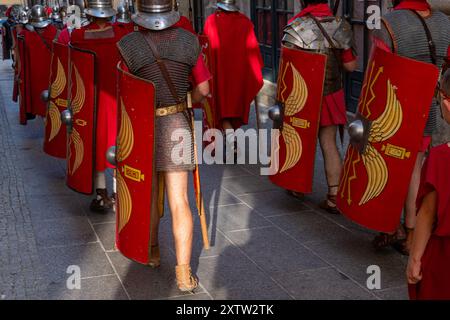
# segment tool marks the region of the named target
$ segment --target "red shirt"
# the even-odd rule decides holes
[[[417,199],[417,208],[420,208],[422,201],[427,194],[433,191],[437,191],[437,222],[435,227],[434,234],[438,236],[450,237],[450,170],[449,166],[450,160],[450,147],[448,143],[432,148],[428,157],[423,167],[422,172],[421,182]]]

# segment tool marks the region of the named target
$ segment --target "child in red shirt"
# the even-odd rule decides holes
[[[422,171],[421,183],[417,199],[418,214],[416,226],[407,269],[407,275],[410,298],[424,300],[450,300],[450,141],[432,149]],[[450,124],[450,70],[447,70],[441,82],[442,114],[445,120]]]

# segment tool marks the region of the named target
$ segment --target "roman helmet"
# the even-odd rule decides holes
[[[27,24],[28,22],[28,8],[26,7],[22,7],[20,10],[18,17],[18,23],[23,24]]]
[[[117,22],[124,23],[128,23],[131,21],[130,16],[130,14],[128,6],[126,4],[122,4],[117,7]]]
[[[52,9],[51,16],[50,16],[53,21],[61,21],[61,17],[60,10],[59,6],[56,5],[52,7]]]
[[[86,9],[83,11],[87,14],[86,15],[98,18],[108,18],[113,17],[116,13],[116,12],[113,8],[112,4],[112,0],[86,0]]]
[[[28,23],[35,28],[43,28],[47,26],[51,23],[51,21],[48,17],[44,7],[41,5],[34,5],[31,10]]]
[[[217,5],[218,8],[229,12],[235,12],[239,11],[239,7],[236,4],[236,0],[218,0]]]
[[[177,5],[176,0],[137,0],[137,13],[132,16],[132,20],[137,24],[142,27],[152,30],[163,30],[168,28],[172,26],[177,23],[180,19],[180,15],[177,9]]]

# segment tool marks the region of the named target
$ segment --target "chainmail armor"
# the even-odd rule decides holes
[[[398,10],[383,16],[392,29],[398,48],[398,54],[415,60],[427,63],[432,63],[428,42],[424,28],[418,17],[408,10]],[[438,11],[433,11],[432,15],[425,20],[429,28],[436,46],[437,52],[437,63],[439,68],[443,65],[444,59],[447,55],[447,49],[450,43],[450,21],[446,15]],[[428,136],[433,134],[437,126],[437,119],[439,112],[439,107],[438,103],[435,99],[431,106],[427,123],[424,134]],[[374,31],[374,36],[381,40],[393,50],[392,40],[386,28],[382,23],[382,29]]]
[[[155,84],[157,108],[165,107],[177,104],[162,74],[154,56],[144,37],[149,37],[155,44],[159,53],[167,68],[178,95],[179,101],[186,101],[186,96],[189,89],[189,76],[198,59],[201,49],[197,37],[184,29],[176,28],[171,28],[160,31],[147,31],[130,33],[118,42],[118,48],[131,73],[144,79],[151,81]],[[194,169],[194,152],[191,127],[188,112],[184,112],[156,118],[156,171],[185,171]],[[173,132],[178,129],[182,129],[190,134],[183,141],[183,148],[190,153],[190,163],[174,164],[171,156],[173,151],[180,147],[180,141],[175,142],[171,140]]]

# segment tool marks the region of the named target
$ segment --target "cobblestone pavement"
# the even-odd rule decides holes
[[[164,218],[161,225],[162,267],[156,270],[139,265],[123,257],[114,247],[115,214],[99,215],[88,212],[90,198],[70,191],[64,184],[65,162],[46,156],[42,151],[43,121],[37,118],[25,126],[18,125],[18,106],[11,101],[12,77],[10,61],[0,62],[0,299],[34,298],[69,299],[406,299],[407,295],[404,274],[406,259],[390,249],[375,253],[370,244],[373,233],[358,227],[341,216],[331,216],[317,208],[316,204],[326,191],[320,153],[318,153],[314,193],[303,202],[297,201],[259,175],[259,167],[247,165],[223,166],[202,166],[202,176],[212,249],[202,251],[198,220],[193,254],[193,268],[200,278],[201,286],[194,294],[182,294],[177,290],[174,275],[175,260],[169,214]],[[371,264],[381,267],[381,290],[369,290],[366,285],[367,269]],[[81,272],[81,289],[69,290],[66,284],[68,278],[67,267],[77,265]]]

